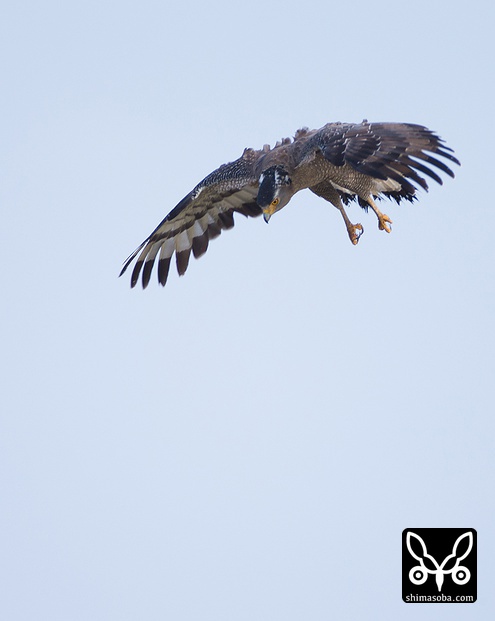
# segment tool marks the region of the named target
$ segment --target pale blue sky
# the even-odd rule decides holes
[[[0,23],[1,76],[0,203],[3,215],[0,230],[3,273],[0,462],[0,618],[10,621],[165,620],[181,621],[482,620],[494,618],[494,269],[492,181],[494,13],[491,3],[309,2],[105,2],[11,2],[3,7]],[[236,229],[222,235],[180,280],[174,273],[164,290],[153,282],[145,292],[116,277],[125,258],[192,187],[221,163],[237,158],[245,146],[261,147],[306,126],[361,119],[423,123],[444,137],[462,162],[455,179],[434,187],[414,205],[385,205],[394,223],[392,235],[378,231],[374,216],[352,206],[349,216],[365,226],[359,246],[351,246],[338,211],[309,192],[301,193],[269,223],[238,217]],[[405,527],[476,527],[479,538],[479,596],[475,605],[405,605],[401,599],[401,532]]]

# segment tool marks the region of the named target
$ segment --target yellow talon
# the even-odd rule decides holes
[[[381,213],[378,217],[378,226],[380,230],[384,230],[388,233],[392,232],[391,231],[391,226],[388,224],[392,225],[392,220],[385,214]]]
[[[356,224],[354,225],[352,224],[348,226],[348,234],[351,241],[353,245],[357,245],[361,236],[362,235],[364,230],[361,224]]]

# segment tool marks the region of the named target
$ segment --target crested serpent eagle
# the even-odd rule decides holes
[[[416,199],[416,185],[427,191],[428,186],[420,172],[442,185],[442,180],[436,169],[454,178],[452,170],[434,154],[456,164],[460,164],[440,137],[423,126],[403,123],[370,123],[365,120],[359,124],[332,122],[317,130],[299,129],[292,140],[286,137],[272,148],[266,145],[258,151],[247,147],[240,158],[219,167],[187,194],[125,262],[120,275],[135,261],[131,277],[131,287],[135,287],[141,275],[143,289],[147,286],[156,260],[158,281],[162,285],[166,284],[171,261],[174,254],[179,275],[183,275],[187,269],[191,252],[197,258],[206,252],[210,240],[234,226],[234,212],[253,217],[262,214],[266,222],[287,204],[295,193],[306,188],[333,204],[342,214],[351,243],[357,244],[363,231],[362,224],[352,224],[344,207],[354,199],[367,211],[370,207],[378,217],[378,228],[390,233],[392,220],[377,207],[376,199],[386,196],[397,201]]]

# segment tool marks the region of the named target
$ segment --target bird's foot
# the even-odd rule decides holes
[[[351,242],[353,245],[357,245],[362,234],[363,234],[364,230],[361,224],[353,224],[349,223],[347,227],[348,234]]]
[[[392,221],[387,215],[380,212],[380,213],[377,214],[378,220],[378,226],[380,230],[384,230],[388,233],[390,233],[392,229],[391,228]]]

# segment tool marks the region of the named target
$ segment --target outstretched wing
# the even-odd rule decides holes
[[[183,275],[187,269],[191,251],[196,259],[206,252],[210,240],[218,236],[222,230],[234,227],[234,211],[247,216],[259,216],[261,211],[256,202],[258,182],[254,174],[254,166],[261,152],[250,149],[246,149],[241,157],[236,161],[223,165],[209,175],[194,188],[165,218],[145,241],[135,250],[125,262],[120,274],[121,276],[137,257],[131,276],[131,288],[136,285],[142,272],[142,284],[145,289],[149,283],[154,263],[158,255],[158,267],[157,272],[159,284],[165,285],[167,280],[172,257],[175,252],[178,275]]]
[[[384,188],[400,185],[396,192],[383,192],[397,198],[414,196],[416,188],[413,183],[428,191],[427,181],[418,173],[426,175],[440,184],[444,183],[435,168],[454,178],[454,173],[445,163],[432,155],[440,156],[456,164],[461,164],[454,156],[452,150],[446,146],[441,138],[425,127],[413,124],[391,123],[370,123],[364,121],[360,124],[333,123],[324,126],[308,140],[303,156],[308,157],[313,151],[320,151],[331,164],[338,167],[348,164],[356,171],[375,179],[385,181]]]

